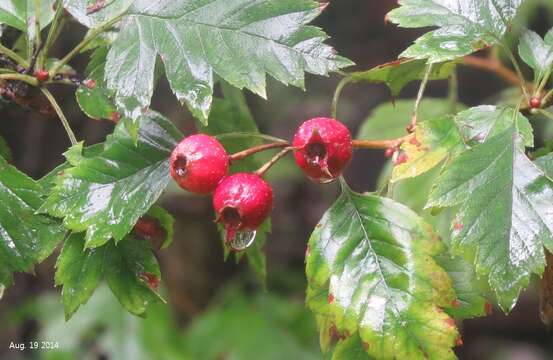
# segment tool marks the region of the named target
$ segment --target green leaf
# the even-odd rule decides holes
[[[156,291],[161,278],[159,265],[146,240],[140,240],[128,237],[118,243],[111,242],[107,245],[104,267],[104,273],[109,286],[123,307],[133,314],[144,317],[149,304],[163,300]]]
[[[75,233],[70,236],[66,241],[56,263],[55,286],[63,285],[62,294],[65,315],[65,319],[69,320],[79,308],[81,305],[86,304],[95,291],[103,276],[103,266],[107,247],[103,246],[95,249],[85,250],[85,240],[83,234]]]
[[[371,83],[383,83],[387,85],[393,96],[398,96],[403,88],[412,81],[418,80],[422,80],[427,70],[427,66],[426,61],[414,59],[400,59],[387,63],[383,64],[369,70],[360,72],[353,72],[350,76],[353,81],[365,81]],[[431,71],[429,80],[439,80],[449,78],[455,70],[456,65],[452,61],[439,64],[435,64]]]
[[[535,78],[535,82],[539,84],[548,72],[552,71],[553,63],[553,29],[546,34],[544,39],[534,32],[529,30],[526,30],[521,37],[519,45],[519,54],[523,61],[527,64],[534,70]]]
[[[498,134],[510,128],[514,123],[516,126],[525,146],[534,147],[533,132],[532,127],[525,117],[513,107],[498,107],[487,105],[474,107],[460,113],[456,116],[455,120],[464,140],[467,145],[472,146],[477,145]]]
[[[522,288],[528,285],[532,273],[539,275],[543,272],[545,263],[543,246],[553,250],[553,220],[549,215],[553,209],[553,182],[526,157],[516,126],[512,124],[510,128],[465,152],[452,161],[438,178],[431,192],[427,206],[442,207],[461,205],[452,226],[451,251],[475,263],[477,275],[486,277],[490,286],[496,293],[500,307],[507,312],[512,309]]]
[[[411,177],[415,177],[431,169],[463,149],[463,142],[452,116],[446,116],[444,117],[425,121],[418,124],[414,133],[410,135],[407,140],[402,143],[401,150],[407,155],[407,162],[394,166],[391,179],[392,182]]]
[[[150,303],[156,302],[162,298],[156,292],[161,278],[159,266],[151,250],[147,241],[128,237],[121,241],[116,245],[112,242],[103,246],[92,249],[85,249],[85,240],[83,234],[75,233],[67,239],[56,264],[55,286],[63,285],[62,294],[66,322],[76,313],[80,306],[87,303],[104,277],[121,304],[131,313],[140,316],[144,316]]]
[[[76,232],[86,231],[86,248],[101,246],[112,238],[118,241],[130,232],[139,218],[150,209],[170,180],[168,156],[182,136],[169,120],[151,111],[141,122],[136,145],[125,125],[126,121],[120,122],[112,135],[108,137],[101,153],[93,157],[81,160],[75,167],[68,169],[59,177],[52,193],[40,210],[63,219],[64,225],[69,229]]]
[[[481,279],[479,279],[474,270],[474,265],[466,261],[462,258],[448,254],[442,254],[435,258],[438,263],[447,273],[451,279],[454,290],[457,296],[453,306],[445,310],[448,314],[456,319],[467,319],[485,316],[492,310],[491,305],[487,299],[488,285]]]
[[[0,137],[0,156],[9,162],[12,161],[12,153],[10,148],[8,144],[5,139],[1,136]]]
[[[551,179],[553,179],[553,153],[540,157],[535,160],[535,164],[541,169],[543,170],[546,175],[547,176]]]
[[[171,88],[179,100],[187,105],[196,118],[206,123],[212,100],[214,73],[238,88],[247,88],[264,97],[266,93],[266,73],[286,84],[304,87],[304,72],[322,75],[352,64],[347,60],[336,55],[330,46],[323,44],[326,36],[320,29],[306,25],[320,13],[322,6],[311,0],[271,0],[260,2],[252,2],[248,0],[217,1],[193,0],[184,2],[163,2],[153,4],[149,1],[136,1],[130,11],[133,15],[125,17],[118,37],[109,52],[106,67],[106,76],[108,87],[116,92],[116,102],[119,108],[125,110],[126,115],[135,118],[141,109],[149,105],[154,87],[154,70],[157,56],[161,57]]]
[[[32,18],[35,12],[35,0],[0,0],[0,23],[3,23],[27,33],[29,30],[29,35],[32,39],[34,36],[34,21]],[[40,5],[40,20],[41,28],[46,27],[51,21],[54,15],[53,6],[55,0],[41,0]]]
[[[375,108],[362,124],[357,137],[359,139],[371,140],[394,139],[406,135],[406,126],[410,123],[414,106],[414,100],[399,100],[392,103],[385,103]],[[449,114],[454,115],[451,102],[445,99],[433,98],[424,98],[420,105],[418,113],[418,123],[431,119],[442,117]],[[465,108],[462,104],[457,106],[460,111]]]
[[[106,47],[100,47],[94,51],[85,72],[87,79],[94,81],[95,85],[92,89],[83,85],[78,87],[76,91],[76,99],[82,111],[91,118],[96,119],[104,119],[113,120],[114,115],[117,111],[110,96],[112,96],[105,86],[104,75],[104,69],[108,48]]]
[[[503,37],[523,0],[399,0],[400,7],[391,11],[388,15],[388,19],[402,27],[411,28],[438,27],[438,29],[428,32],[416,40],[414,44],[402,53],[399,57],[426,59],[431,63],[437,63],[458,58],[469,54],[481,49],[500,43]]]
[[[353,336],[350,336],[345,339],[339,341],[336,346],[333,352],[332,356],[332,360],[369,360],[374,359],[368,355],[363,346],[363,343],[357,334]]]
[[[34,265],[41,262],[51,254],[59,242],[63,241],[64,231],[59,222],[47,216],[35,214],[43,202],[44,190],[39,184],[9,164],[0,156],[0,201],[1,205],[0,210],[0,284],[7,286],[11,285],[13,272],[24,272],[32,270]]]
[[[127,11],[129,7],[136,0],[64,0],[64,8],[78,21],[82,24],[90,28],[95,28],[113,19]],[[103,4],[104,5],[97,8],[95,6]]]
[[[342,195],[323,217],[310,238],[306,269],[308,281],[307,305],[321,318],[327,318],[342,336],[350,336],[358,332],[368,354],[378,358],[398,358],[420,359],[429,358],[450,359],[456,357],[451,349],[458,334],[454,322],[439,308],[449,306],[455,297],[448,275],[432,258],[442,251],[443,245],[429,229],[428,225],[409,209],[389,199],[355,193],[344,184]]]

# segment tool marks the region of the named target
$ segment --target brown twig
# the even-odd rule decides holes
[[[271,149],[279,148],[283,148],[289,146],[289,142],[281,142],[277,142],[261,145],[244,150],[231,155],[229,160],[232,162],[243,159],[259,152]]]
[[[259,175],[259,176],[263,177],[268,170],[282,158],[285,156],[295,148],[292,147],[287,147],[281,151],[277,154],[269,161],[256,171],[255,174]]]
[[[384,149],[395,148],[401,145],[409,136],[409,135],[403,137],[395,139],[385,140],[353,140],[351,145],[355,148],[372,149]]]
[[[516,73],[503,65],[499,60],[492,58],[485,58],[473,56],[466,56],[463,60],[462,64],[471,67],[479,69],[488,71],[496,74],[505,80],[516,86],[522,86],[522,82]]]

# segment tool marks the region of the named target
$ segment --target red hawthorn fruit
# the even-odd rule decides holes
[[[541,108],[542,102],[540,98],[536,97],[532,97],[529,102],[529,104],[532,109],[536,109]]]
[[[202,134],[196,134],[183,139],[175,148],[172,153],[170,159],[170,173],[180,187],[196,194],[208,194],[214,191],[217,186],[228,172],[229,168],[229,157],[226,151],[219,141],[210,136]]]
[[[222,224],[226,231],[226,237],[227,243],[231,242],[234,238],[237,232],[246,231],[254,231],[262,224],[271,212],[273,205],[273,192],[271,186],[257,174],[247,173],[238,173],[224,178],[215,190],[213,197],[213,204],[217,217],[216,221]]]
[[[352,156],[352,143],[351,134],[347,127],[337,120],[329,118],[314,118],[303,123],[297,130],[293,140],[294,152],[296,163],[309,178],[318,183],[326,183],[332,181],[338,177],[349,163]]]
[[[34,75],[37,80],[41,82],[47,81],[49,78],[49,73],[48,71],[44,69],[40,69],[35,71]]]

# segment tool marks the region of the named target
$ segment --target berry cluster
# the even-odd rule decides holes
[[[185,138],[174,149],[170,158],[170,173],[181,188],[193,193],[205,195],[213,193],[213,204],[216,214],[216,221],[222,225],[226,232],[226,243],[231,245],[238,233],[255,231],[269,215],[273,206],[273,189],[263,178],[263,172],[228,174],[232,158],[216,138],[202,134],[197,134]],[[297,130],[290,150],[294,151],[295,160],[300,169],[312,180],[319,183],[328,183],[339,177],[352,158],[352,141],[350,132],[342,123],[334,119],[324,118],[316,118],[304,122]]]

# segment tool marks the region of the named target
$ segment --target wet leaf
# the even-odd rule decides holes
[[[124,13],[135,0],[64,0],[64,7],[74,18],[82,24],[90,28],[95,28],[113,19],[119,15]]]
[[[12,153],[10,148],[8,144],[2,136],[0,136],[0,157],[4,158],[5,160],[9,162],[12,161]]]
[[[522,34],[518,48],[520,57],[534,70],[534,75],[535,82],[539,84],[546,75],[548,71],[551,71],[553,64],[553,28],[545,36],[544,40],[533,31],[527,30]]]
[[[327,36],[320,29],[306,25],[320,13],[322,7],[317,2],[309,0],[276,0],[253,2],[247,0],[215,1],[194,0],[185,2],[167,1],[153,3],[149,1],[136,1],[130,11],[130,15],[125,17],[118,37],[111,47],[106,64],[106,76],[108,88],[116,92],[116,103],[131,119],[139,116],[143,108],[149,106],[154,86],[154,71],[157,57],[161,57],[171,88],[181,102],[186,103],[196,118],[206,123],[212,100],[214,73],[236,87],[249,89],[265,98],[266,92],[266,73],[283,83],[304,87],[304,72],[323,75],[351,64],[348,60],[336,55],[331,47],[323,43]]]
[[[476,51],[499,43],[510,26],[512,20],[523,0],[399,0],[400,7],[391,11],[386,18],[402,27],[413,28],[438,27],[438,29],[429,32],[418,38],[415,43],[402,53],[399,57],[426,59],[432,63],[438,63],[458,58]]]
[[[343,193],[323,217],[310,238],[306,269],[308,281],[307,305],[316,313],[320,325],[323,320],[331,330],[334,325],[338,337],[344,339],[358,333],[368,354],[373,357],[421,359],[428,358],[455,359],[452,349],[458,334],[454,321],[440,309],[449,306],[455,298],[449,278],[443,269],[432,258],[442,252],[443,245],[424,222],[413,212],[404,206],[389,199],[355,193],[343,183]]]
[[[383,64],[369,70],[361,72],[355,72],[351,74],[351,78],[355,81],[365,81],[371,83],[383,83],[387,85],[394,97],[399,95],[402,89],[411,82],[417,80],[422,80],[427,70],[427,66],[426,61],[415,59],[402,59]],[[434,65],[431,71],[429,80],[439,80],[449,78],[455,70],[456,65],[452,62],[447,62]]]
[[[141,216],[147,212],[160,195],[170,180],[168,156],[182,136],[169,120],[151,111],[141,122],[136,145],[123,122],[119,123],[113,134],[108,137],[101,153],[81,161],[74,167],[65,170],[58,179],[56,185],[41,210],[57,217],[63,218],[64,225],[69,229],[76,232],[86,231],[86,248],[93,248],[104,244],[112,238],[118,241],[127,235]]]
[[[36,210],[42,205],[45,194],[42,186],[9,164],[1,156],[0,159],[0,214],[0,284],[7,286],[12,285],[12,273],[31,271],[36,263],[40,263],[50,255],[58,244],[64,239],[64,229],[58,221],[45,215],[36,214]]]
[[[128,237],[121,241],[116,245],[112,242],[103,246],[92,249],[85,249],[85,240],[83,234],[76,233],[67,239],[56,263],[56,286],[63,285],[62,294],[66,321],[70,319],[81,306],[87,303],[95,291],[102,279],[106,279],[110,287],[122,305],[131,313],[140,316],[144,316],[149,304],[163,299],[157,294],[157,290],[161,276],[158,264],[147,241]],[[157,286],[151,286],[154,281]]]
[[[453,160],[436,180],[430,195],[427,206],[441,207],[460,206],[451,230],[451,249],[453,253],[463,256],[467,261],[474,262],[477,275],[485,277],[496,295],[500,306],[506,312],[510,311],[515,304],[520,291],[528,285],[531,274],[541,275],[545,267],[544,248],[553,249],[553,220],[549,215],[553,210],[553,181],[546,177],[544,173],[527,158],[516,126],[512,123],[510,128],[463,153]]]
[[[134,226],[133,231],[135,236],[148,240],[154,249],[160,249],[167,248],[173,240],[174,232],[174,219],[170,213],[160,206],[154,205]]]
[[[479,144],[511,127],[514,123],[517,128],[519,133],[523,140],[525,146],[530,147],[534,146],[533,131],[531,126],[527,119],[514,108],[509,106],[505,107],[499,107],[488,105],[474,107],[460,113],[456,116],[455,120],[464,140],[467,145],[472,146]]]
[[[34,38],[34,22],[33,18],[35,10],[35,4],[34,0],[0,0],[0,23],[6,24],[26,33],[29,31],[30,38]],[[52,8],[55,0],[42,0],[40,3],[41,7],[40,12],[40,20],[41,28],[45,27],[50,23],[53,18],[54,12]]]
[[[463,142],[452,116],[445,116],[445,117],[433,119],[418,123],[415,132],[410,135],[401,145],[401,150],[406,160],[404,163],[396,165],[393,170],[391,180],[392,182],[411,177],[415,177],[429,170],[438,165],[450,157],[463,150]]]

